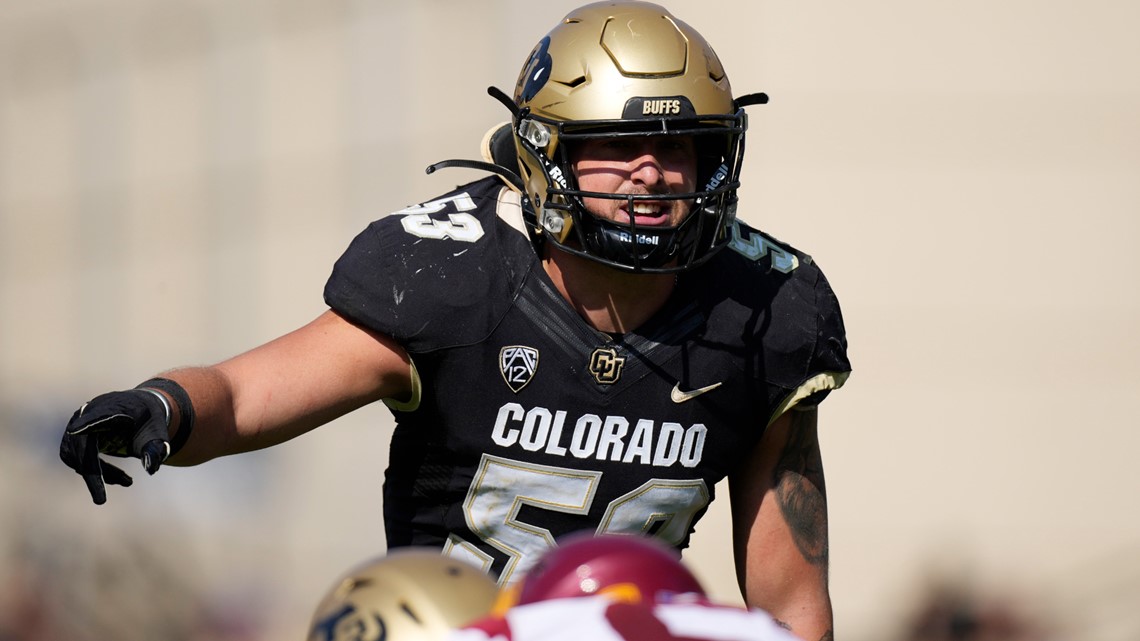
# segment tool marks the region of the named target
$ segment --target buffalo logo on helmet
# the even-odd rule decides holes
[[[546,83],[551,73],[552,60],[549,54],[550,37],[548,36],[542,39],[535,48],[520,75],[516,91],[518,98],[524,101],[530,101]]]
[[[313,624],[310,636],[310,641],[335,641],[339,640],[380,641],[387,637],[386,626],[382,617],[377,612],[367,613],[361,612],[351,604],[345,604],[344,607],[320,619]]]

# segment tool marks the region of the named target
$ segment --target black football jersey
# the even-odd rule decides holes
[[[813,259],[738,221],[731,245],[699,268],[681,274],[670,300],[636,331],[615,337],[592,328],[562,298],[544,271],[523,228],[518,196],[494,177],[462,186],[438,199],[399,211],[369,224],[337,262],[325,290],[326,303],[352,321],[396,339],[412,357],[418,390],[410,403],[389,403],[397,422],[384,483],[383,505],[388,546],[433,545],[485,568],[507,583],[562,535],[582,530],[647,533],[682,548],[713,496],[714,486],[740,464],[774,418],[790,407],[816,403],[844,381],[850,369],[837,299]]]

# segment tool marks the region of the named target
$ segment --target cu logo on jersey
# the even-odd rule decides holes
[[[499,357],[500,371],[504,380],[516,394],[531,381],[537,369],[539,354],[536,349],[529,347],[517,346],[506,346],[501,349]]]
[[[589,366],[589,370],[599,384],[612,384],[618,381],[625,361],[625,357],[619,356],[615,348],[598,348],[591,355]]]

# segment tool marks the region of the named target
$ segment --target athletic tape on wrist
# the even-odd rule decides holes
[[[186,390],[179,384],[171,379],[161,378],[152,378],[137,386],[136,389],[158,390],[167,394],[174,400],[179,410],[180,419],[178,432],[170,443],[170,456],[176,454],[186,443],[193,429],[195,416],[193,406]]]

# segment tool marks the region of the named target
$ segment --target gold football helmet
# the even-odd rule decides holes
[[[489,613],[496,599],[498,585],[478,568],[464,562],[443,556],[438,549],[400,548],[390,552],[385,556],[354,568],[337,581],[320,602],[312,618],[307,639],[311,641],[441,641],[450,631]]]
[[[682,271],[704,262],[727,243],[735,215],[746,123],[743,105],[768,102],[765,94],[753,94],[734,100],[726,73],[711,46],[697,31],[656,4],[636,1],[590,3],[571,12],[535,46],[519,76],[513,95],[513,135],[532,239],[538,244],[548,240],[562,249],[623,270],[641,272]],[[697,192],[663,196],[690,202],[690,212],[679,225],[668,227],[637,226],[635,222],[617,223],[593,215],[583,206],[582,197],[625,200],[631,212],[635,200],[662,199],[663,195],[616,195],[579,191],[566,147],[590,138],[649,135],[693,135],[698,155]]]

